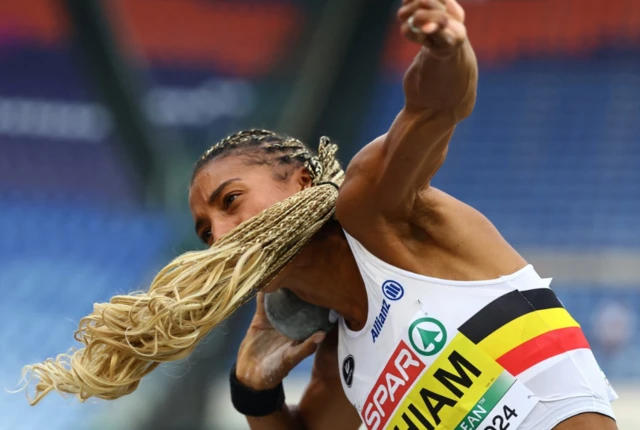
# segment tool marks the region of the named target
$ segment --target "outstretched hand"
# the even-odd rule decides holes
[[[465,14],[463,8],[454,0],[403,0],[403,5],[399,10],[397,15],[402,23],[401,29],[402,33],[407,39],[425,46],[436,56],[447,56],[453,53],[467,38],[466,28],[464,24]]]
[[[282,335],[272,326],[267,317],[264,307],[264,293],[260,292],[256,297],[257,305],[256,312],[239,349],[236,367],[236,375],[239,381],[245,385],[256,390],[263,390],[276,387],[288,374],[291,370],[303,360],[314,353],[319,345],[325,337],[325,332],[315,333],[303,342],[294,341]]]

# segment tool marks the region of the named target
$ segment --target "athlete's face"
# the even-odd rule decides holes
[[[305,169],[288,166],[251,165],[248,158],[241,155],[215,159],[204,166],[195,177],[190,189],[189,200],[190,209],[195,222],[196,234],[209,246],[238,225],[278,202],[311,185],[311,179]]]

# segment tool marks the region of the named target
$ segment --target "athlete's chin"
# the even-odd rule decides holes
[[[597,413],[583,413],[567,419],[552,429],[555,430],[618,430],[616,422],[610,417]]]

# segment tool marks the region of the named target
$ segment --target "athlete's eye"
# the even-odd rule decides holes
[[[229,209],[230,205],[234,202],[239,195],[238,193],[230,193],[225,196],[223,200],[223,206],[225,210]]]
[[[210,242],[211,236],[212,234],[210,229],[207,229],[203,231],[200,237],[200,238],[202,241],[204,243],[208,245]]]

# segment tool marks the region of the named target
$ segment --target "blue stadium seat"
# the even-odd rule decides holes
[[[3,347],[0,370],[0,386],[7,389],[14,389],[20,377],[21,367],[26,364],[38,362],[79,345],[72,337],[79,319],[90,312],[94,303],[108,300],[113,295],[147,287],[149,278],[168,256],[164,255],[171,239],[168,226],[161,214],[146,211],[128,212],[76,204],[35,201],[27,202],[6,198],[0,200],[0,231],[4,232],[0,245],[0,286],[2,293],[0,304],[0,343]],[[77,405],[75,399],[64,400],[55,394],[46,399],[36,409],[30,410],[23,393],[12,395],[4,393],[0,395],[0,429],[14,430],[42,428],[55,429],[88,429],[83,420],[99,405]]]

